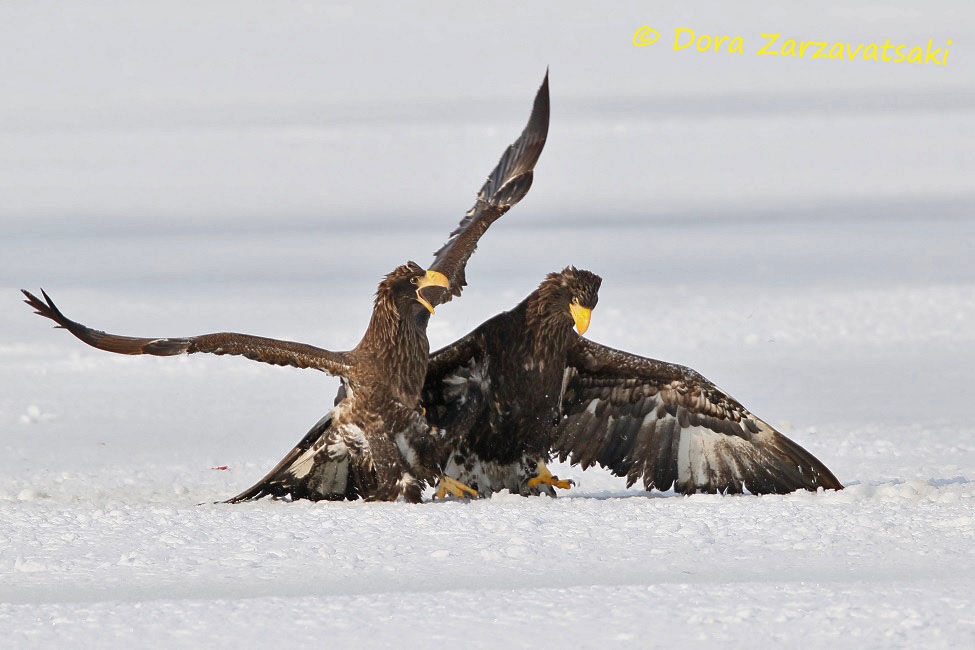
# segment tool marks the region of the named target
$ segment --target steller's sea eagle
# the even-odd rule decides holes
[[[359,344],[350,351],[334,352],[305,344],[233,333],[222,333],[183,338],[139,338],[113,335],[86,327],[64,316],[44,291],[42,300],[25,290],[26,301],[38,314],[52,320],[89,345],[115,353],[166,356],[201,352],[222,355],[239,355],[265,363],[317,369],[342,378],[345,397],[258,483],[228,501],[233,503],[271,496],[279,498],[397,500],[420,502],[424,483],[434,484],[439,476],[440,439],[427,423],[419,400],[429,356],[426,328],[435,306],[459,295],[465,283],[464,267],[487,228],[520,200],[531,187],[534,167],[546,142],[549,120],[548,73],[536,95],[529,122],[518,139],[509,146],[477,195],[477,199],[427,270],[412,262],[397,267],[379,283],[370,322]],[[470,488],[443,476],[440,493],[458,496],[475,494]]]
[[[442,465],[444,474],[487,496],[502,489],[521,494],[555,493],[554,488],[570,488],[570,482],[554,477],[544,464],[553,455],[586,468],[598,464],[627,479],[627,487],[641,479],[645,488],[684,493],[785,493],[800,489],[843,489],[833,474],[810,453],[754,415],[695,370],[617,350],[583,339],[602,279],[591,272],[570,267],[550,275],[520,305],[485,322],[468,335],[431,355],[422,398],[429,424],[445,431]]]

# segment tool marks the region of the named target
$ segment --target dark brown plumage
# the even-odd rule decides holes
[[[801,489],[842,489],[834,475],[811,454],[758,418],[695,371],[682,366],[640,357],[591,342],[572,331],[573,321],[584,331],[601,282],[597,275],[572,268],[551,275],[518,306],[491,319],[454,344],[432,354],[422,398],[430,424],[445,430],[445,474],[468,484],[484,497],[503,488],[524,494],[543,492],[554,495],[554,487],[569,487],[548,473],[544,465],[552,454],[586,468],[598,464],[627,479],[628,486],[641,479],[645,488],[683,492],[783,493]]]
[[[25,290],[26,301],[38,314],[52,320],[90,346],[117,353],[165,356],[200,352],[239,355],[265,363],[317,369],[342,378],[344,396],[277,466],[255,485],[229,501],[238,502],[267,496],[318,499],[420,500],[424,484],[435,482],[439,473],[439,441],[426,422],[419,401],[429,355],[426,327],[434,306],[461,292],[465,265],[488,226],[522,198],[531,183],[532,170],[546,139],[548,124],[548,88],[547,75],[536,97],[530,121],[517,141],[509,147],[479,193],[475,207],[470,210],[427,271],[411,261],[388,274],[379,285],[369,325],[359,344],[348,352],[333,352],[309,345],[234,333],[222,333],[183,338],[139,338],[113,335],[86,327],[64,316],[45,292],[43,301]],[[463,492],[464,486],[453,486],[452,493]]]
[[[379,285],[370,324],[360,342],[351,352],[333,352],[304,344],[233,333],[210,334],[184,338],[138,338],[113,335],[86,327],[65,317],[45,292],[43,300],[24,290],[27,303],[89,345],[115,353],[167,356],[200,352],[239,355],[266,363],[318,369],[343,378],[349,388],[349,396],[326,417],[317,437],[303,439],[280,465],[260,483],[232,500],[239,501],[268,495],[310,498],[336,498],[358,496],[369,499],[419,501],[424,482],[436,480],[437,459],[429,442],[428,428],[417,405],[429,351],[426,333],[430,312],[417,298],[417,284],[428,277],[426,271],[411,261],[388,274]],[[397,443],[414,452],[411,462],[407,462]]]
[[[448,242],[435,253],[435,259],[430,269],[444,274],[450,282],[450,291],[440,291],[439,302],[447,302],[454,296],[460,296],[466,281],[464,270],[468,260],[476,248],[477,242],[490,225],[521,200],[528,193],[533,181],[533,169],[545,144],[549,125],[550,104],[547,71],[542,84],[536,95],[529,121],[519,138],[509,146],[479,192],[475,204],[452,233]]]

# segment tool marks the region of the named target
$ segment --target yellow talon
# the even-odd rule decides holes
[[[571,480],[561,480],[554,476],[547,467],[544,462],[540,461],[537,464],[538,475],[528,481],[528,487],[535,488],[541,484],[547,484],[562,489],[570,489],[575,483]]]
[[[458,498],[478,498],[478,492],[465,484],[443,474],[440,479],[438,488],[435,494],[435,498],[441,499],[446,497],[448,491],[451,496]]]

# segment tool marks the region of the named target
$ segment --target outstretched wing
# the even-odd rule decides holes
[[[563,460],[568,458],[586,468],[598,464],[627,479],[628,486],[642,478],[645,489],[674,490],[686,494],[698,492],[715,493],[785,493],[800,489],[843,489],[833,474],[814,456],[755,416],[697,372],[685,367],[636,356],[580,338],[570,355],[563,401],[563,415],[552,450]]]
[[[534,167],[546,142],[549,123],[549,105],[548,72],[536,95],[532,112],[527,125],[518,139],[506,149],[499,162],[479,192],[475,204],[467,213],[444,246],[435,253],[435,259],[429,270],[437,271],[446,276],[450,284],[450,292],[439,291],[434,304],[441,304],[460,294],[466,284],[465,267],[479,240],[491,224],[499,218],[526,195],[532,184]]]
[[[35,313],[50,319],[82,341],[96,348],[112,352],[131,355],[144,354],[167,356],[202,352],[220,355],[237,355],[268,364],[318,369],[339,376],[347,376],[352,364],[348,352],[333,352],[305,344],[234,333],[219,333],[183,338],[141,338],[113,335],[87,327],[64,316],[47,294],[42,289],[43,301],[26,290],[21,290],[26,297],[25,302],[35,309]]]

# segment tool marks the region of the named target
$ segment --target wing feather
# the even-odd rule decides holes
[[[445,432],[448,437],[441,442],[445,459],[456,450],[479,415],[489,396],[490,388],[484,364],[484,353],[479,336],[476,331],[449,345],[431,354],[421,400],[426,412],[427,422]]]
[[[447,241],[435,254],[435,260],[428,269],[442,273],[449,279],[450,292],[440,290],[434,298],[430,291],[431,303],[438,304],[449,301],[452,296],[459,296],[466,283],[465,272],[466,264],[476,248],[477,242],[491,224],[503,215],[526,195],[533,181],[533,169],[538,160],[546,141],[549,123],[549,105],[548,72],[536,95],[529,121],[518,139],[506,149],[500,160],[478,193],[475,205],[470,209]]]
[[[580,338],[570,354],[570,372],[563,399],[563,417],[557,430],[553,453],[585,468],[598,464],[627,479],[628,486],[641,479],[646,489],[675,490],[682,493],[709,492],[785,493],[800,489],[842,489],[842,485],[826,467],[810,453],[754,415],[698,373],[689,368],[632,355]]]
[[[332,427],[333,417],[331,412],[318,421],[283,459],[259,481],[224,503],[238,503],[258,500],[268,496],[278,499],[340,500],[345,499],[353,500],[359,496],[354,481],[350,480],[350,460],[347,453],[336,453],[336,449],[343,449],[338,432]]]
[[[352,363],[348,352],[333,352],[305,344],[235,333],[220,333],[182,338],[144,338],[115,335],[91,328],[66,318],[49,296],[42,290],[44,301],[27,291],[21,290],[26,297],[25,302],[35,309],[35,313],[52,320],[90,346],[111,352],[130,355],[148,354],[158,356],[167,356],[196,353],[207,353],[219,355],[237,355],[268,364],[316,369],[340,376],[349,374]]]

